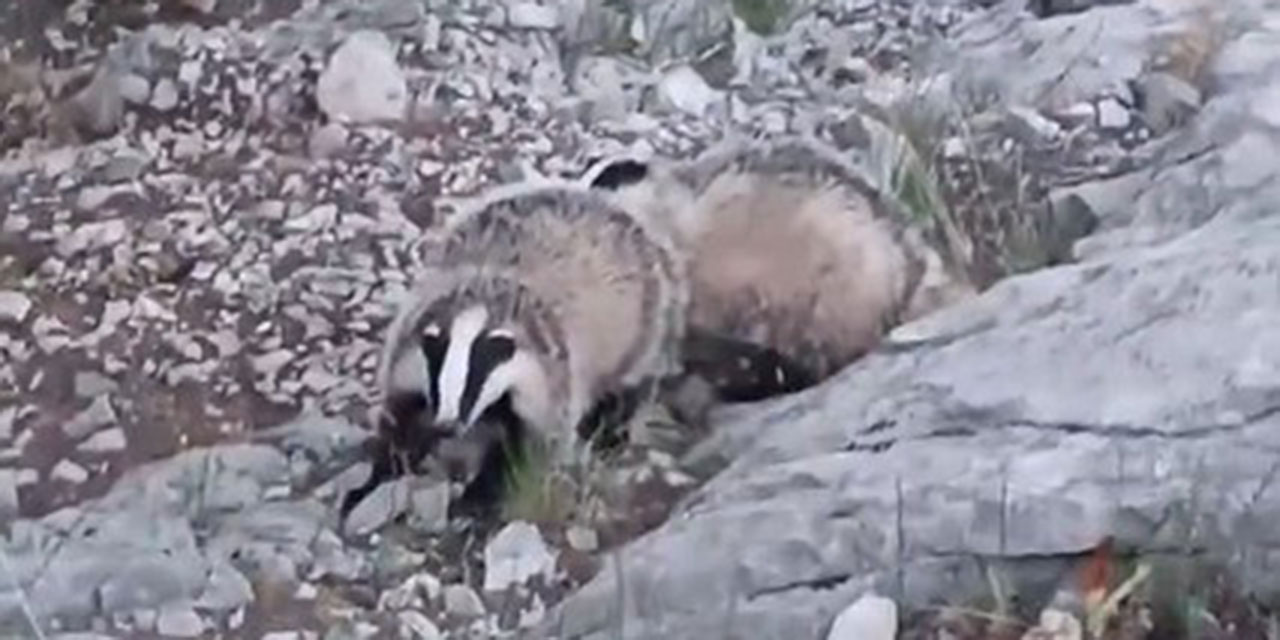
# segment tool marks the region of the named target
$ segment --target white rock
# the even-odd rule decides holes
[[[346,128],[337,122],[331,122],[312,131],[309,141],[309,155],[315,159],[323,159],[331,157],[342,151],[346,147],[348,140],[348,133]]]
[[[1026,131],[1033,136],[1046,140],[1054,140],[1061,132],[1061,127],[1055,122],[1043,116],[1036,110],[1028,107],[1018,106],[1012,106],[1007,110]]]
[[[507,524],[486,546],[484,553],[486,571],[483,589],[487,592],[501,591],[513,584],[522,584],[532,576],[545,574],[549,575],[554,571],[555,559],[535,526],[522,520]]]
[[[420,486],[413,489],[410,499],[410,505],[411,523],[414,528],[425,533],[435,533],[444,531],[448,524],[448,509],[450,502],[450,488],[447,482],[434,482],[427,486]]]
[[[18,406],[13,406],[4,409],[0,409],[0,440],[8,441],[12,439],[14,434],[14,429],[18,415]]]
[[[1024,640],[1081,640],[1084,636],[1083,627],[1078,619],[1069,613],[1053,609],[1046,609],[1041,613],[1038,626],[1028,631],[1024,636]]]
[[[827,640],[892,640],[896,638],[898,625],[896,604],[892,600],[868,592],[837,616],[827,636]]]
[[[687,64],[669,71],[659,82],[657,89],[661,100],[670,107],[695,117],[705,117],[712,106],[724,100],[722,94],[708,85],[699,73]]]
[[[485,614],[484,603],[476,592],[468,586],[461,584],[454,584],[445,587],[443,593],[446,611],[450,614],[470,618],[479,617]]]
[[[294,598],[300,601],[313,601],[318,597],[319,593],[318,588],[313,584],[304,582],[304,583],[299,584],[294,594]]]
[[[96,453],[102,453],[122,451],[127,447],[127,439],[124,430],[118,426],[111,429],[99,432],[91,436],[78,446],[78,450],[83,452]]]
[[[401,611],[398,617],[401,624],[409,633],[402,632],[401,636],[407,638],[415,638],[419,640],[439,640],[443,637],[438,627],[419,611]]]
[[[94,399],[87,408],[62,425],[63,432],[70,438],[78,440],[106,426],[113,424],[117,421],[117,417],[108,395],[103,395]]]
[[[1124,129],[1129,125],[1131,117],[1129,111],[1117,100],[1113,98],[1109,98],[1102,101],[1097,105],[1098,113],[1098,126],[1104,129]]]
[[[18,471],[11,468],[0,469],[0,518],[7,518],[17,514],[20,507],[18,489],[20,485]]]
[[[598,536],[596,531],[592,528],[579,525],[569,526],[566,532],[566,537],[570,547],[575,550],[589,553],[595,551],[598,546]]]
[[[0,320],[8,320],[18,322],[24,321],[33,305],[31,301],[25,294],[15,291],[4,290],[0,292]]]
[[[406,80],[396,60],[391,42],[382,32],[362,29],[351,34],[335,52],[318,80],[316,94],[320,108],[331,118],[359,123],[380,120],[398,120],[405,116],[408,96]]]
[[[1097,118],[1097,108],[1090,102],[1085,101],[1072,104],[1054,113],[1055,117],[1072,125],[1076,125],[1094,122]]]
[[[151,87],[150,83],[146,78],[136,74],[130,73],[119,79],[119,89],[122,97],[125,101],[135,105],[141,105],[147,103],[151,96]]]
[[[390,482],[386,482],[378,486],[354,507],[344,523],[344,531],[349,535],[365,535],[379,528],[408,508],[410,492],[409,478],[402,477]]]
[[[538,4],[534,2],[520,2],[510,7],[508,13],[508,22],[513,28],[552,30],[560,26],[560,17],[557,7]]]
[[[172,79],[166,77],[159,80],[156,84],[151,96],[151,106],[160,111],[168,111],[176,107],[179,101],[179,95],[177,86]]]
[[[51,478],[65,481],[75,484],[80,484],[88,480],[89,476],[89,472],[81,466],[64,458],[56,464],[51,472]]]
[[[203,65],[197,60],[189,60],[180,64],[178,75],[178,81],[189,87],[193,87],[197,85],[202,75]]]
[[[262,640],[302,640],[302,634],[296,631],[277,631],[267,633],[262,636]]]

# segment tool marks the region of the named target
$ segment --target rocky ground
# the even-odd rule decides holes
[[[1170,156],[1195,159],[1203,149],[1154,144],[1186,129],[1220,78],[1271,58],[1265,42],[1189,5],[1120,15],[1071,3],[1037,2],[1030,14],[1014,3],[888,0],[615,3],[467,1],[77,0],[0,5],[0,152],[0,513],[7,523],[0,588],[0,617],[20,638],[63,631],[114,637],[424,638],[496,636],[549,624],[554,606],[579,585],[620,571],[618,549],[706,496],[682,497],[756,438],[729,427],[687,456],[662,436],[675,430],[661,414],[644,417],[644,438],[601,472],[596,485],[604,511],[528,502],[505,527],[448,517],[449,491],[424,480],[403,480],[377,491],[344,527],[336,520],[336,499],[364,473],[355,453],[364,437],[376,347],[413,265],[414,235],[449,215],[451,201],[504,181],[581,173],[595,156],[623,149],[679,155],[697,151],[730,129],[758,133],[813,130],[863,160],[869,181],[894,197],[986,287],[1008,276],[1077,260],[1080,236],[1101,230],[1084,249],[1105,254],[1122,227],[1096,190]],[[1269,150],[1257,141],[1229,158],[1224,180],[1252,181],[1248,166],[1229,164]],[[1209,65],[1222,48],[1241,48],[1224,71]],[[1030,57],[1018,75],[1003,67],[1012,50]],[[1107,64],[1081,57],[1102,50]],[[919,628],[942,624],[926,614]]]

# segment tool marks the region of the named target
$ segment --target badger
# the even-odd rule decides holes
[[[610,199],[650,228],[662,231],[681,255],[689,284],[685,351],[687,371],[708,377],[722,400],[756,400],[812,386],[876,348],[887,329],[951,303],[972,291],[963,273],[942,259],[919,235],[837,150],[809,136],[789,135],[764,140],[730,139],[685,162],[622,157],[600,162],[581,178],[589,187],[610,194]]]
[[[589,435],[601,407],[641,395],[676,370],[687,294],[680,264],[665,235],[653,233],[638,218],[614,206],[598,192],[567,182],[501,186],[463,209],[423,242],[418,276],[387,331],[376,375],[380,430],[391,432],[383,441],[413,442],[416,438],[432,441],[413,450],[414,457],[448,439],[473,438],[479,459],[492,461],[494,442],[529,440],[545,447],[562,465],[579,462],[581,440]],[[346,509],[394,471],[384,452],[365,486],[348,497]]]

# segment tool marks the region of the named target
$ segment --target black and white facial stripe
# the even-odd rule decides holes
[[[518,352],[514,338],[509,331],[488,328],[488,314],[483,306],[473,306],[454,317],[446,330],[437,325],[428,326],[421,337],[421,346],[427,369],[427,396],[434,411],[434,421],[439,426],[460,425],[462,429],[469,427],[496,402],[519,385],[519,379],[526,356]]]

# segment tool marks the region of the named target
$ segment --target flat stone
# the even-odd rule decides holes
[[[402,637],[412,638],[418,640],[440,640],[443,636],[439,628],[420,612],[416,611],[401,611],[397,616],[401,626],[408,630],[410,634],[402,634]]]
[[[118,388],[117,383],[111,378],[95,371],[77,371],[74,376],[74,389],[77,397],[89,399],[113,392]]]
[[[134,105],[142,105],[147,103],[151,95],[151,84],[146,78],[136,74],[131,73],[125,75],[120,79],[119,84],[120,92],[123,99],[127,102]]]
[[[552,574],[555,566],[555,557],[550,551],[537,528],[529,522],[517,521],[509,524],[490,540],[485,549],[485,578],[483,587],[485,592],[501,592],[511,585],[520,585],[533,576]]]
[[[405,77],[396,60],[390,40],[381,31],[363,30],[352,33],[334,53],[317,83],[316,94],[320,108],[332,118],[358,123],[383,120],[401,120],[406,114],[408,95]]]
[[[409,508],[412,489],[411,478],[403,477],[379,485],[354,507],[344,523],[344,531],[349,535],[366,535],[381,527],[394,518],[403,513]]]
[[[156,84],[153,91],[150,104],[154,108],[160,111],[165,112],[172,110],[178,105],[179,99],[179,91],[176,83],[171,79],[166,77],[159,80]]]
[[[657,88],[661,100],[669,106],[690,116],[701,118],[706,116],[713,106],[723,102],[723,94],[709,86],[699,73],[690,66],[680,66],[666,73],[659,82]]]
[[[111,402],[109,395],[100,395],[95,398],[87,408],[62,425],[63,433],[73,440],[79,440],[104,427],[117,423],[117,416]]]
[[[0,320],[5,320],[17,322],[21,322],[25,320],[33,305],[30,299],[24,294],[18,291],[4,290],[0,290]]]
[[[58,462],[51,471],[51,478],[64,481],[74,484],[81,484],[89,479],[89,472],[81,466],[71,461],[65,459]]]
[[[165,607],[161,610],[157,619],[156,628],[160,635],[179,638],[192,638],[197,637],[203,632],[205,624],[198,614],[189,606],[178,605]]]
[[[861,597],[837,616],[827,636],[827,640],[893,640],[897,638],[898,628],[897,608],[893,600],[872,594],[868,594]]]
[[[412,489],[409,510],[411,519],[410,523],[415,529],[424,533],[438,533],[444,531],[448,525],[448,510],[450,502],[450,489],[447,482],[433,482],[425,486],[417,486]]]
[[[511,27],[522,29],[552,30],[560,27],[560,14],[557,6],[540,4],[533,2],[518,2],[508,8],[508,22]]]
[[[78,451],[90,453],[106,453],[122,451],[127,448],[127,439],[124,431],[120,426],[106,430],[97,432],[86,439],[77,447]]]
[[[0,409],[0,441],[9,441],[13,439],[15,425],[18,418],[19,410],[17,406]]]
[[[462,584],[452,584],[444,587],[443,594],[445,609],[449,614],[465,618],[475,618],[483,616],[486,612],[484,604],[479,595],[469,586]]]
[[[1097,104],[1098,114],[1098,124],[1102,129],[1113,130],[1127,128],[1132,120],[1128,109],[1118,101],[1113,98],[1107,98]]]
[[[1,468],[0,473],[0,518],[7,519],[11,518],[19,512],[20,505],[18,492],[19,484],[18,470],[10,468]]]

